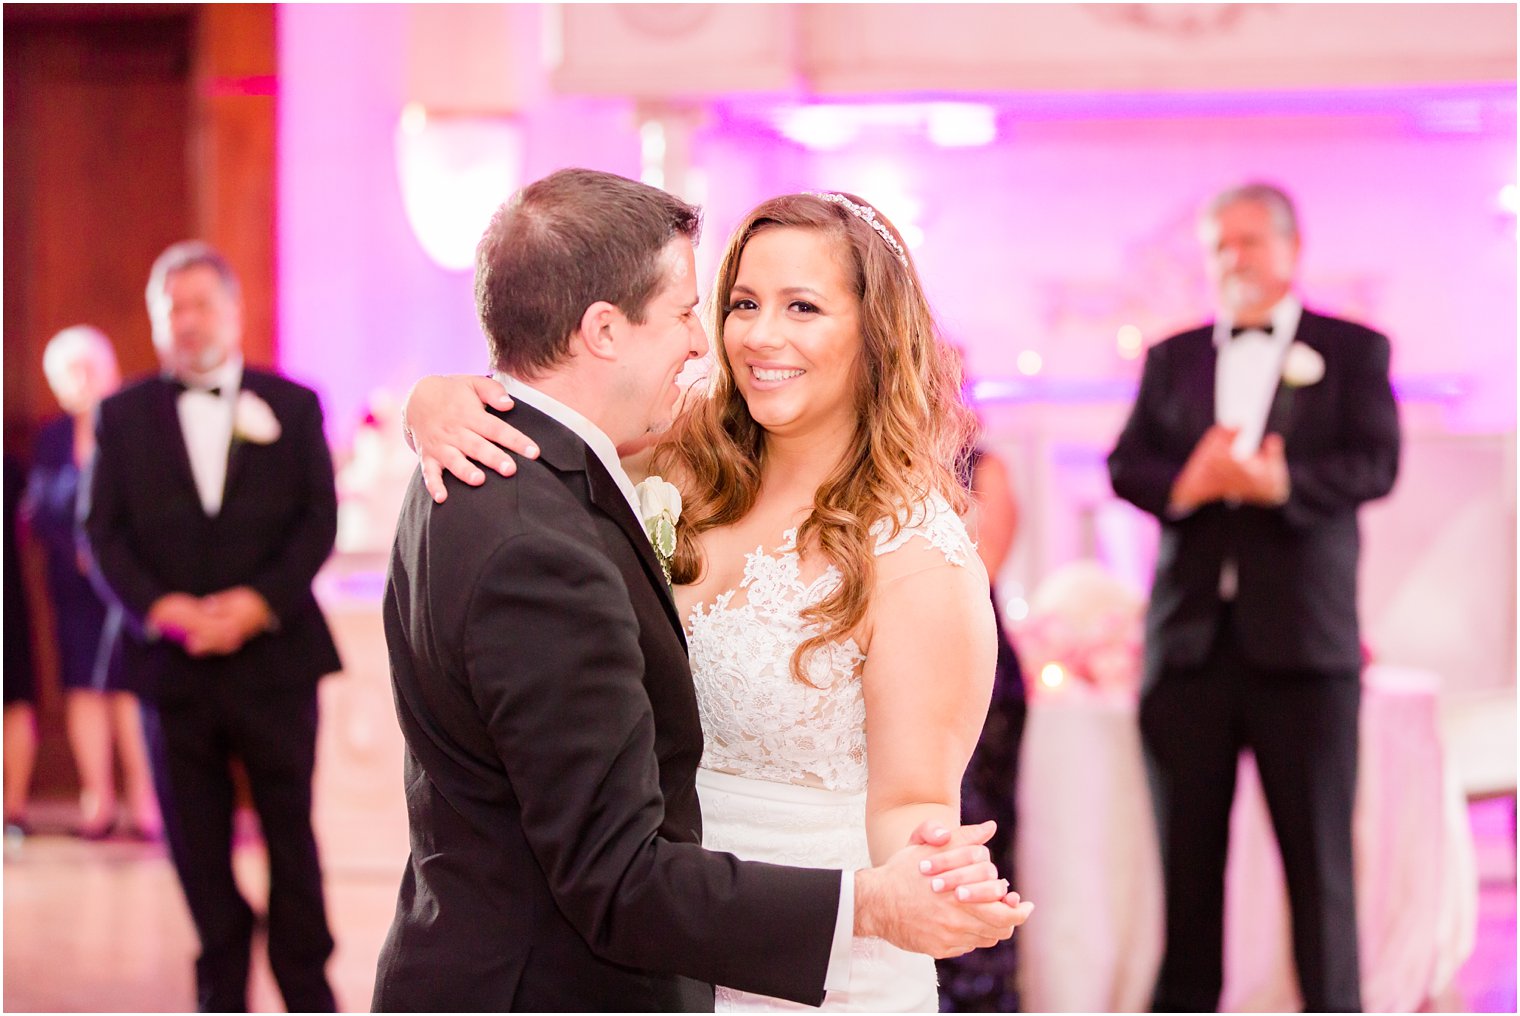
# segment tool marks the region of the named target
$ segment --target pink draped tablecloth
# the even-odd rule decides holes
[[[1027,1011],[1146,1011],[1160,958],[1163,914],[1159,863],[1133,700],[1104,695],[1071,681],[1053,691],[1043,689],[1030,706],[1021,759],[1016,888],[1037,906],[1036,914],[1019,933],[1023,1004]],[[1477,919],[1477,880],[1464,797],[1454,773],[1444,762],[1438,723],[1439,677],[1426,672],[1374,666],[1364,675],[1357,800],[1354,818],[1355,869],[1364,1007],[1369,1011],[1415,1011],[1445,987],[1473,948]],[[1231,851],[1226,874],[1225,977],[1221,1008],[1227,1011],[1281,1011],[1301,1008],[1292,960],[1287,900],[1281,864],[1254,763],[1243,755],[1231,825]]]

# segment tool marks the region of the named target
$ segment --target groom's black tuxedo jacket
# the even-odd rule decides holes
[[[533,408],[520,403],[510,420],[542,449],[510,479],[492,476],[479,489],[452,484],[446,505],[435,505],[415,477],[399,520],[383,610],[396,705],[408,748],[404,770],[412,846],[392,927],[380,959],[373,1003],[376,1010],[711,1010],[713,982],[818,1005],[838,907],[839,873],[742,862],[703,849],[694,779],[702,748],[701,729],[679,619],[642,527],[605,468],[579,437]]]
[[[1211,325],[1170,337],[1148,351],[1136,404],[1108,461],[1114,492],[1162,521],[1161,539],[1146,627],[1146,679],[1154,681],[1161,668],[1201,664],[1210,647],[1224,610],[1218,591],[1222,564],[1229,557],[1238,563],[1238,588],[1232,613],[1242,653],[1258,667],[1353,671],[1361,667],[1356,602],[1359,537],[1356,513],[1359,504],[1388,494],[1396,478],[1400,440],[1396,406],[1389,379],[1390,345],[1385,337],[1358,324],[1304,311],[1295,338],[1324,358],[1324,378],[1296,389],[1280,382],[1268,419],[1268,431],[1283,435],[1292,493],[1282,507],[1231,506],[1214,501],[1181,518],[1169,518],[1167,507],[1172,486],[1197,442],[1215,421],[1216,352]]]
[[[269,689],[308,686],[341,667],[334,643],[310,585],[333,548],[338,519],[332,462],[323,430],[320,404],[313,390],[274,374],[245,367],[240,386],[267,402],[282,428],[279,438],[265,445],[235,439],[230,448],[221,510],[208,517],[199,498],[177,411],[178,389],[161,377],[145,378],[102,401],[96,427],[98,451],[82,484],[81,518],[98,571],[128,617],[128,661],[146,696],[170,705],[210,694],[259,696]],[[278,623],[231,655],[193,659],[172,641],[148,638],[142,623],[154,601],[171,591],[202,595],[245,584],[262,594]]]

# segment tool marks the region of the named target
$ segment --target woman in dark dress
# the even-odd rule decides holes
[[[54,394],[67,415],[45,425],[39,432],[22,512],[46,553],[49,598],[52,605],[69,740],[81,784],[79,836],[94,839],[109,835],[117,821],[116,785],[112,765],[113,744],[120,756],[126,801],[125,832],[139,838],[156,839],[162,828],[148,764],[137,698],[128,682],[121,641],[121,607],[103,602],[88,578],[79,547],[75,515],[82,466],[93,453],[93,414],[99,400],[119,387],[119,372],[110,341],[96,329],[80,326],[62,331],[47,344],[43,368]]]
[[[36,730],[34,700],[34,665],[29,604],[19,557],[19,542],[17,537],[18,511],[26,473],[19,460],[6,453],[4,457],[3,491],[4,497],[4,660],[3,683],[4,711],[4,825],[7,839],[29,832],[27,817],[31,777],[36,753]]]
[[[1017,890],[1013,851],[1016,815],[1015,792],[1020,747],[1025,718],[1025,690],[1019,660],[1004,628],[995,588],[991,592],[1000,633],[995,681],[987,721],[961,783],[961,810],[963,822],[997,821],[998,831],[988,845],[995,862]],[[975,950],[957,958],[937,961],[940,984],[940,1007],[942,1012],[1015,1012],[1019,1007],[1016,971],[1016,936],[989,948]],[[1017,525],[1017,508],[1006,466],[997,456],[979,447],[972,450],[963,477],[972,494],[973,505],[967,524],[990,578],[994,581],[1011,548]]]

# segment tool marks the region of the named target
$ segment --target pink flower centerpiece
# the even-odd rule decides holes
[[[1135,699],[1141,672],[1143,596],[1126,583],[1108,572],[1094,560],[1080,560],[1058,568],[1043,581],[1031,600],[1029,616],[1016,627],[1016,640],[1032,694],[1046,694],[1076,682],[1113,699]]]

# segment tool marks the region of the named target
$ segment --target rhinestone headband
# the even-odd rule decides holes
[[[897,259],[904,267],[908,266],[906,254],[900,243],[884,223],[877,218],[874,209],[858,204],[841,194],[829,192],[805,192],[810,195],[841,206],[872,228],[888,245]]]

